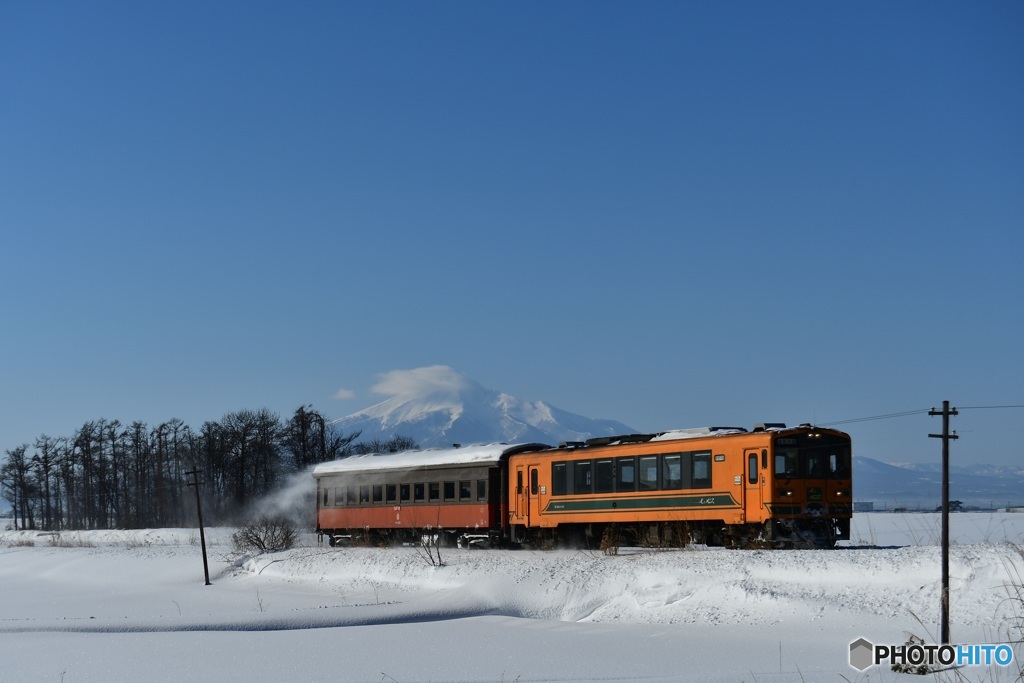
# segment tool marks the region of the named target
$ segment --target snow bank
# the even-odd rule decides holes
[[[196,531],[186,529],[82,533],[75,542],[54,544],[33,532],[0,532],[0,652],[11,680],[105,681],[208,679],[362,681],[553,680],[834,681],[893,681],[900,676],[879,668],[859,676],[846,662],[849,643],[859,637],[899,644],[910,631],[932,641],[937,630],[940,550],[933,542],[938,515],[855,515],[853,543],[830,551],[632,550],[613,557],[594,552],[442,550],[443,566],[432,566],[417,548],[327,548],[310,545],[254,558],[231,555],[226,528],[209,531],[212,587],[204,585]],[[1019,640],[1023,605],[1009,593],[1024,575],[1021,551],[1024,515],[955,514],[951,558],[953,635],[959,643]],[[967,672],[965,680],[1013,680],[987,668]]]

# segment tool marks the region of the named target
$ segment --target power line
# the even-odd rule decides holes
[[[873,416],[863,417],[820,423],[820,426],[840,425],[870,421],[897,418],[929,413],[929,409],[917,409]],[[965,406],[958,406],[958,410],[983,410],[1006,409],[1024,409],[1024,404],[1009,404],[1005,405]]]
[[[924,409],[912,410],[874,416],[855,418],[843,420],[820,423],[821,426],[838,425],[855,423],[869,421],[889,419],[929,413],[929,409]]]
[[[1024,405],[994,405],[990,406],[958,406],[958,410],[971,410],[976,409],[980,410],[995,409],[1019,409],[1024,408]]]

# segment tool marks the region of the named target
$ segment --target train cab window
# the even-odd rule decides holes
[[[805,477],[813,479],[821,479],[825,477],[825,455],[822,453],[807,454],[806,463],[806,468]]]
[[[748,483],[755,484],[758,482],[758,472],[757,468],[758,464],[758,457],[756,453],[751,453],[748,457]]]
[[[379,503],[383,502],[383,485],[373,485],[373,503]]]
[[[614,491],[614,467],[612,459],[606,460],[599,460],[595,462],[594,492],[597,493],[610,493]]]
[[[775,452],[775,473],[776,477],[785,478],[795,478],[798,474],[798,454],[796,449],[786,449]]]
[[[664,489],[682,489],[682,467],[680,454],[667,454],[662,457],[662,481]]]
[[[470,501],[472,498],[472,489],[470,481],[459,481],[459,497],[460,501]]]
[[[574,466],[574,493],[584,493],[588,494],[593,492],[592,461],[577,461]]]
[[[567,462],[552,462],[552,495],[565,495],[567,492]]]
[[[430,482],[428,485],[429,501],[433,502],[440,500],[440,483],[436,482]]]
[[[449,501],[455,500],[456,488],[455,482],[444,482],[444,500]]]
[[[636,491],[636,459],[633,457],[620,457],[616,459],[617,491]]]
[[[359,504],[366,504],[370,502],[370,486],[364,485],[359,487]]]
[[[393,484],[386,485],[386,501],[390,503],[397,502],[397,486]]]
[[[711,461],[711,456],[710,452],[693,453],[692,464],[692,488],[709,488],[712,486]]]
[[[482,502],[487,500],[487,479],[481,479],[477,481],[477,500]]]
[[[639,490],[643,491],[650,490],[656,490],[658,487],[658,456],[646,456],[639,458]]]
[[[426,497],[425,494],[426,485],[423,482],[413,483],[413,489],[414,501],[424,501]]]
[[[829,468],[833,478],[844,479],[850,478],[850,460],[848,454],[843,453],[829,455]]]

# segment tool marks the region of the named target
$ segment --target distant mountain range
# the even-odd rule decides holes
[[[854,501],[873,501],[876,508],[890,509],[901,507],[912,509],[933,509],[941,504],[942,488],[941,464],[891,464],[861,456],[853,456]],[[993,507],[1019,506],[1024,504],[1024,468],[987,465],[979,465],[971,467],[950,466],[950,500],[960,500],[965,506],[986,508]]]
[[[566,441],[580,441],[595,437],[637,433],[636,429],[615,420],[589,418],[565,411],[542,401],[530,401],[485,388],[471,378],[447,366],[433,366],[386,374],[375,390],[389,399],[334,422],[345,432],[361,431],[360,440],[387,440],[395,436],[411,437],[421,448],[449,447],[454,444],[539,442],[554,445]],[[872,458],[854,456],[854,501],[874,502],[875,508],[933,509],[941,503],[941,472],[938,465],[889,464]],[[951,468],[950,498],[969,506],[986,507],[1024,504],[1024,468],[980,466]],[[667,429],[701,425],[665,425]]]

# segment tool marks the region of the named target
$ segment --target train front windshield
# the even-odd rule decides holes
[[[780,437],[775,440],[774,459],[774,472],[776,479],[849,479],[851,475],[851,449],[849,439],[817,432],[810,432],[793,436]]]

